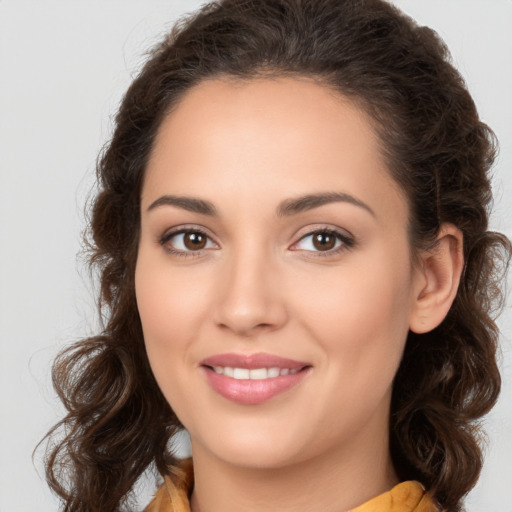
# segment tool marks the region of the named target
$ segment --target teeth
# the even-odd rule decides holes
[[[280,369],[278,368],[269,368],[267,373],[269,378],[278,377],[280,374]]]
[[[212,369],[218,374],[222,374],[228,377],[234,378],[238,380],[264,380],[270,378],[298,373],[299,369],[293,369],[285,368],[281,369],[276,367],[268,368],[259,368],[255,369],[237,368],[216,366]]]
[[[252,379],[265,379],[268,377],[268,373],[267,369],[263,368],[259,368],[261,369],[250,369],[249,372],[249,378]]]
[[[233,371],[234,372],[233,377],[234,378],[238,380],[246,380],[250,378],[250,373],[249,369],[241,368],[234,368]]]

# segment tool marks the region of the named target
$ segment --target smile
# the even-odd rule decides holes
[[[310,372],[313,366],[307,363],[264,353],[248,355],[229,353],[231,354],[221,354],[207,358],[201,361],[200,367],[206,377],[207,383],[217,394],[230,401],[243,405],[254,405],[266,402],[298,385]]]
[[[239,368],[216,366],[212,368],[216,373],[239,380],[264,380],[297,373],[300,369],[292,368],[280,368],[278,367],[250,369],[246,368]]]

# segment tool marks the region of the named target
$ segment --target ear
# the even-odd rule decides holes
[[[463,247],[463,236],[461,231],[452,224],[445,223],[440,228],[434,247],[419,253],[420,261],[416,269],[416,283],[414,301],[412,308],[409,329],[418,334],[429,332],[439,325],[445,318],[456,296],[464,264]]]

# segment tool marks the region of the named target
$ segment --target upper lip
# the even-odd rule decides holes
[[[224,354],[219,354],[208,357],[200,362],[200,365],[211,367],[227,367],[253,369],[261,368],[300,369],[310,365],[304,362],[290,359],[266,353],[259,353],[248,355],[232,353],[226,353]]]

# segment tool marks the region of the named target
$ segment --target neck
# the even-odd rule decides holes
[[[392,465],[387,438],[377,439],[369,445],[367,436],[362,436],[363,446],[352,443],[349,448],[341,448],[315,458],[297,462],[279,467],[262,468],[234,465],[217,457],[193,443],[193,452],[195,483],[191,501],[191,512],[254,512],[264,510],[278,510],[282,512],[298,512],[316,510],[327,512],[339,512],[349,510],[388,490],[399,482]]]

